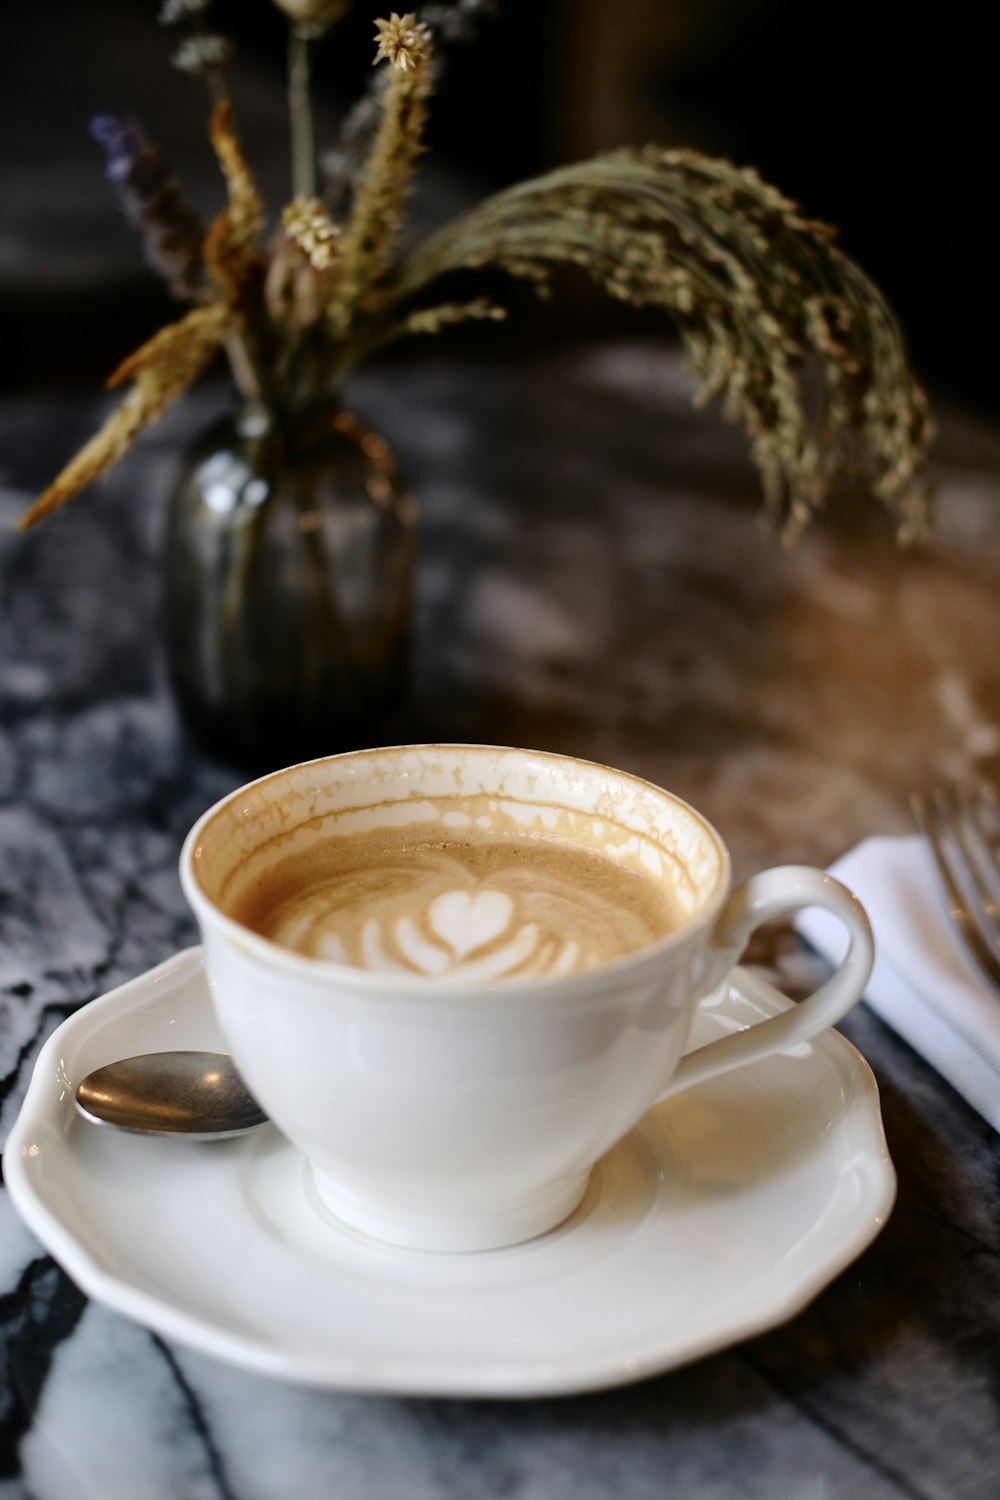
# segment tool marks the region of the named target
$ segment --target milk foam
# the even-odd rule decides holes
[[[668,883],[599,853],[554,838],[498,835],[473,828],[456,832],[438,822],[325,840],[280,860],[243,893],[231,914],[272,941],[304,955],[368,969],[484,983],[513,977],[564,975],[594,968],[654,941],[676,926],[684,915]]]

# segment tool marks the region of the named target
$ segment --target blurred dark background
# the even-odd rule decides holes
[[[918,371],[935,387],[990,412],[997,401],[996,354],[1000,323],[990,275],[996,255],[988,226],[995,180],[994,84],[1000,12],[965,0],[940,8],[898,0],[846,0],[816,6],[785,0],[499,0],[478,22],[476,43],[452,52],[436,105],[415,218],[426,227],[496,186],[598,150],[651,140],[696,146],[755,166],[813,213],[840,226],[843,245],[878,279],[903,318]],[[0,62],[0,376],[6,387],[97,378],[170,310],[102,180],[101,156],[86,134],[88,119],[99,110],[136,112],[179,167],[194,199],[211,212],[220,185],[204,139],[205,100],[198,84],[168,66],[176,37],[155,24],[160,0],[37,0],[6,11]],[[275,201],[287,196],[283,90],[284,20],[269,0],[216,0],[217,22],[237,40],[240,58],[233,85],[249,150]],[[372,53],[372,22],[386,7],[360,0],[323,44],[315,61],[320,139],[330,142],[344,108],[363,85]],[[532,339],[613,333],[629,315],[596,300],[574,303],[572,322],[557,314],[526,320],[518,331],[476,338]]]

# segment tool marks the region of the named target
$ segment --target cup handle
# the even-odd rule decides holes
[[[868,918],[856,897],[834,877],[806,866],[781,866],[754,875],[732,892],[717,920],[709,949],[730,953],[735,964],[753,931],[764,922],[807,907],[822,907],[842,919],[851,940],[846,955],[836,972],[814,994],[796,1004],[764,980],[754,977],[754,988],[782,1006],[782,1013],[700,1047],[683,1056],[657,1101],[718,1075],[808,1039],[837,1022],[861,997],[874,962],[874,941]]]

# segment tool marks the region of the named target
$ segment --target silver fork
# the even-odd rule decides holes
[[[951,919],[970,956],[993,987],[1000,991],[1000,799],[995,789],[985,781],[974,788],[939,788],[927,794],[915,793],[910,796],[910,808],[917,826],[927,839],[942,881]]]

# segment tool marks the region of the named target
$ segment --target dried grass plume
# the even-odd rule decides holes
[[[117,368],[108,383],[111,388],[132,380],[133,388],[97,432],[35,502],[19,523],[24,531],[62,505],[116,463],[142,430],[158,420],[169,406],[192,385],[222,345],[232,326],[232,313],[220,304],[192,309],[184,319],[161,330]]]

